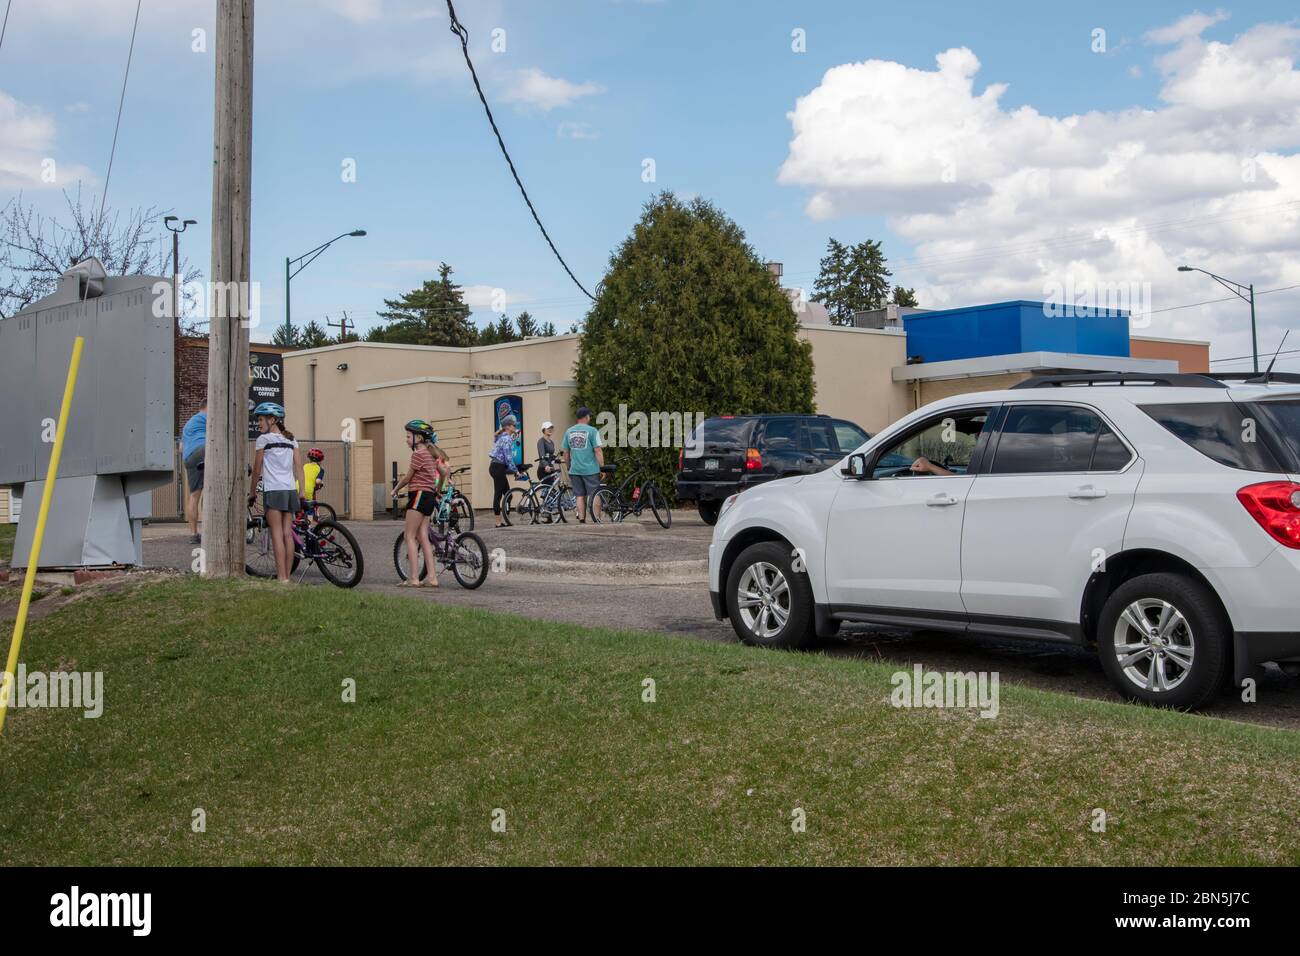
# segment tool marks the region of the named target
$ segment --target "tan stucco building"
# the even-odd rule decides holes
[[[551,419],[557,426],[556,439],[570,423],[580,336],[575,334],[481,347],[454,348],[357,342],[285,354],[285,403],[290,427],[303,439],[356,441],[369,450],[354,460],[354,486],[370,483],[376,511],[387,506],[386,490],[408,464],[403,423],[417,416],[433,421],[454,467],[471,466],[470,474],[457,479],[478,508],[491,501],[492,487],[485,465],[495,428],[495,404],[505,396],[517,396],[522,407],[525,460],[533,459],[541,422]],[[1208,343],[1132,338],[1132,359],[1037,352],[925,365],[907,365],[906,337],[901,330],[843,327],[805,320],[799,334],[813,346],[816,411],[854,421],[873,434],[921,405],[946,395],[1002,387],[1036,374],[1080,370],[1196,371],[1208,369]],[[351,500],[365,500],[361,490]]]

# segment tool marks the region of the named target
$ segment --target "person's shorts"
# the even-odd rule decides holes
[[[266,511],[272,510],[295,513],[300,509],[300,498],[297,490],[273,490],[263,491],[263,506]]]
[[[414,510],[424,516],[431,516],[437,506],[437,497],[434,491],[428,490],[422,490],[409,493],[407,510]]]
[[[202,490],[204,477],[205,446],[200,445],[185,458],[184,465],[186,471],[188,492],[192,493]]]
[[[600,474],[580,475],[570,473],[570,480],[575,497],[593,497],[599,489],[601,484]]]

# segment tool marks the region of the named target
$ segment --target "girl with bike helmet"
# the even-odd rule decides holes
[[[438,587],[429,529],[430,518],[438,504],[449,477],[450,469],[447,456],[437,445],[437,434],[429,423],[422,419],[413,419],[404,426],[408,446],[412,452],[407,474],[393,486],[392,495],[395,501],[403,488],[407,488],[408,496],[404,528],[409,569],[418,569],[417,554],[422,552],[429,573],[422,583],[418,574],[412,573],[397,586],[420,587]]]
[[[260,483],[263,496],[263,504],[274,550],[277,579],[282,583],[289,583],[295,547],[293,536],[293,516],[300,508],[297,476],[303,472],[297,442],[284,425],[285,412],[280,404],[265,401],[256,406],[253,413],[259,433],[255,447],[255,455],[250,477],[249,502],[255,501]]]

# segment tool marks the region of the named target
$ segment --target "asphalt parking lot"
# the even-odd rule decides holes
[[[466,592],[446,573],[438,589],[398,589],[392,554],[401,523],[384,519],[346,524],[359,541],[366,563],[361,589],[409,595],[415,599],[484,609],[561,622],[655,631],[709,640],[736,641],[731,625],[714,620],[708,594],[705,564],[712,531],[693,511],[677,511],[671,529],[663,530],[652,518],[630,519],[623,524],[491,527],[491,516],[479,515],[476,529],[490,552],[502,550],[508,572],[490,574],[482,588]],[[946,671],[999,671],[1000,680],[1103,700],[1117,699],[1095,656],[1084,649],[1036,642],[855,626],[845,626],[841,638],[827,643],[821,650],[835,656],[868,658]],[[1244,704],[1234,697],[1221,697],[1212,716],[1300,730],[1300,680],[1271,669],[1260,683],[1257,704]],[[156,524],[145,528],[144,559],[148,566],[189,569],[192,560],[190,540],[183,524]],[[329,586],[313,567],[301,576],[303,584]]]

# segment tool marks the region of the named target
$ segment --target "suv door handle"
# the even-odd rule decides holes
[[[958,503],[958,499],[951,495],[944,493],[939,493],[929,498],[926,502],[927,506],[936,507],[944,507],[954,505]]]
[[[1068,498],[1088,500],[1097,499],[1106,497],[1108,493],[1106,489],[1102,488],[1097,488],[1091,485],[1086,485],[1075,489],[1068,494]]]

